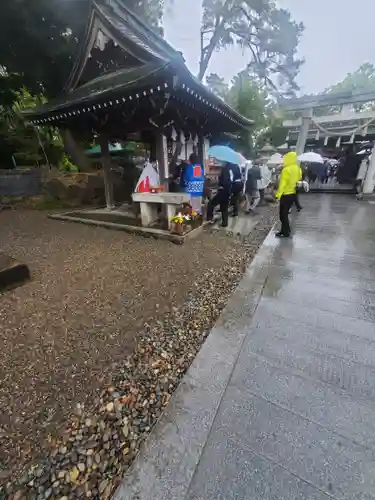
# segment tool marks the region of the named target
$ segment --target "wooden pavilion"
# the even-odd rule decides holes
[[[173,142],[192,140],[202,163],[204,159],[204,145],[208,138],[218,136],[224,132],[234,133],[243,127],[250,126],[252,122],[239,114],[211,92],[189,72],[185,64],[182,54],[173,48],[158,34],[127,8],[125,0],[92,0],[85,38],[63,94],[58,98],[40,107],[26,112],[27,119],[35,126],[53,125],[70,132],[73,136],[84,133],[88,136],[94,136],[101,148],[106,195],[107,209],[114,209],[114,204],[111,186],[109,141],[123,141],[136,138],[150,145],[153,159],[158,161],[161,178],[168,178],[168,163],[173,150]]]

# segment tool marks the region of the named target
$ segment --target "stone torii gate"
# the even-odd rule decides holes
[[[334,139],[338,148],[342,143],[353,144],[359,142],[375,140],[375,111],[371,105],[375,100],[375,91],[370,92],[343,92],[332,95],[328,94],[313,96],[305,96],[295,99],[286,99],[281,102],[281,106],[287,114],[294,115],[294,118],[284,120],[283,124],[288,130],[288,144],[295,143],[297,155],[303,154],[309,141],[316,146],[320,143],[325,146]],[[375,155],[373,153],[363,186],[363,194],[370,194],[374,192],[375,172]],[[334,108],[338,112],[326,115],[323,108]]]

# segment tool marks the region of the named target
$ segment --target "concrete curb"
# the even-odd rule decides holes
[[[274,228],[272,228],[244,275],[241,281],[189,369],[171,399],[163,415],[142,447],[138,456],[128,471],[114,496],[114,500],[182,500],[186,497],[193,475],[202,453],[220,403],[241,350],[243,342],[248,331],[248,325],[258,305],[269,271],[270,263],[278,245],[274,237]]]
[[[109,222],[97,220],[96,218],[89,219],[72,216],[70,216],[64,213],[62,214],[49,214],[47,218],[58,220],[78,223],[116,230],[147,237],[153,237],[157,239],[161,239],[173,242],[173,243],[181,245],[185,243],[185,241],[195,238],[201,233],[206,224],[205,223],[198,227],[181,236],[157,229]]]

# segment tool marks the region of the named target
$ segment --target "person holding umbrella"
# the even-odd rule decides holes
[[[296,191],[298,182],[301,180],[301,169],[297,160],[297,154],[294,152],[290,152],[285,155],[283,161],[283,167],[281,173],[278,190],[277,189],[276,197],[279,201],[279,214],[281,225],[280,232],[276,233],[276,237],[290,237],[291,231],[289,220],[289,212],[296,198]]]
[[[221,170],[219,177],[218,186],[218,190],[216,194],[209,201],[207,208],[207,221],[213,224],[213,216],[215,207],[219,204],[222,217],[222,227],[228,227],[228,214],[230,198],[231,197],[232,185],[230,163],[225,163]]]
[[[232,213],[233,217],[237,217],[239,212],[240,197],[243,190],[242,175],[241,170],[239,166],[235,164],[227,164],[229,165],[231,181],[231,204],[233,208],[233,212]]]
[[[214,158],[224,164],[221,170],[218,182],[218,190],[215,196],[209,201],[207,209],[207,220],[213,223],[213,218],[214,208],[219,204],[222,215],[222,227],[228,227],[228,213],[229,205],[232,194],[234,194],[234,216],[238,215],[238,204],[242,186],[241,171],[239,167],[243,162],[244,158],[238,153],[227,146],[218,145],[208,149],[208,156]]]

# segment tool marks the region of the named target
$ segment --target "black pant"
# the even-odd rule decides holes
[[[231,203],[233,207],[233,216],[237,216],[239,211],[239,205],[241,193],[243,189],[242,184],[238,183],[238,185],[234,185],[232,188],[232,192]]]
[[[298,193],[297,193],[293,196],[295,197],[294,199],[294,203],[299,211],[300,210],[302,209],[301,203],[300,205]]]
[[[227,227],[228,223],[228,211],[229,207],[230,193],[226,192],[220,189],[213,198],[209,201],[207,209],[207,220],[210,221],[213,219],[213,215],[214,209],[217,205],[220,205],[220,209],[222,216],[222,225]]]
[[[290,194],[288,195],[282,195],[280,199],[279,211],[279,215],[281,224],[281,228],[280,232],[285,236],[290,236],[291,231],[288,214],[292,206],[295,201],[295,194]]]

